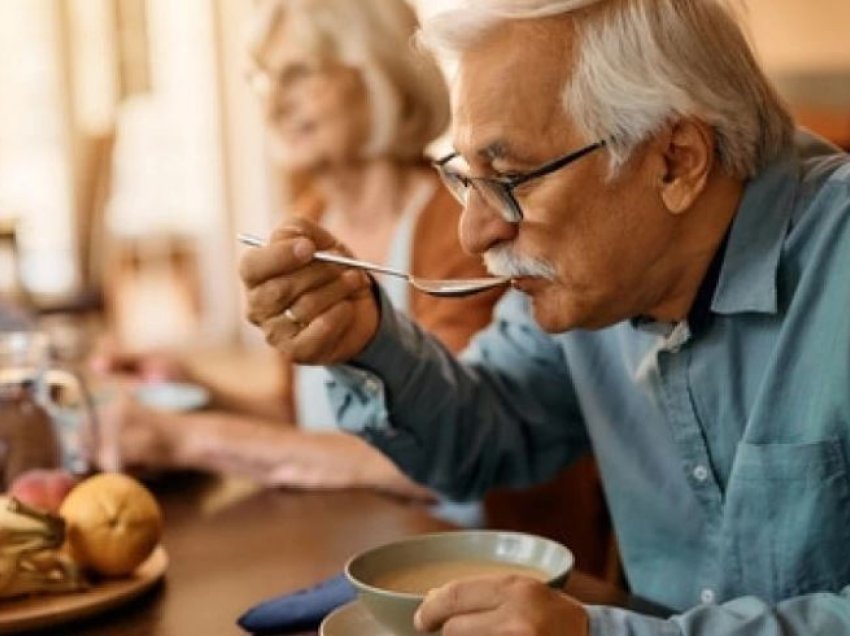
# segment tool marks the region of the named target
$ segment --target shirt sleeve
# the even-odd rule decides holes
[[[529,315],[523,296],[509,292],[497,306],[493,323],[475,338],[460,360],[402,315],[394,311],[380,290],[381,322],[375,337],[351,365],[333,367],[330,397],[341,427],[360,435],[390,457],[414,480],[456,500],[475,499],[494,486],[522,486],[545,481],[589,449],[589,444],[563,355],[554,340],[540,330]]]
[[[788,599],[772,606],[755,597],[741,597],[720,605],[704,605],[665,620],[611,607],[591,606],[587,608],[590,616],[590,636],[838,636],[850,634],[850,586],[837,593],[816,593]]]

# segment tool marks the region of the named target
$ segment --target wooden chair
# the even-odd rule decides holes
[[[828,139],[845,150],[850,152],[850,105],[845,109],[829,108],[813,106],[800,106],[795,109],[795,118],[799,124]]]

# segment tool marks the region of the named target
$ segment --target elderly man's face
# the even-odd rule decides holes
[[[657,163],[647,159],[648,153],[641,150],[613,181],[608,179],[608,152],[603,148],[559,171],[519,187],[515,193],[526,218],[518,225],[510,225],[473,193],[461,221],[461,240],[468,251],[492,257],[494,251],[507,250],[513,257],[551,265],[552,277],[522,277],[517,285],[533,299],[535,318],[545,330],[553,332],[579,327],[598,328],[651,310],[666,291],[646,284],[647,276],[675,236],[675,219],[661,203],[655,183],[661,178]],[[453,139],[473,176],[509,176],[524,173],[597,139],[581,139],[563,106],[562,93],[572,68],[571,22],[564,18],[551,19],[513,22],[500,27],[462,57],[454,98]],[[500,259],[488,258],[488,265],[497,264]]]

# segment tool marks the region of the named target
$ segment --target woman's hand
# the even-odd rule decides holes
[[[377,301],[372,291],[371,280],[364,272],[311,260],[316,250],[332,250],[350,256],[350,252],[338,244],[334,237],[313,223],[300,219],[293,219],[273,233],[267,246],[250,250],[242,259],[240,275],[247,289],[247,318],[262,329],[269,344],[291,355],[295,362],[311,364],[333,364],[347,361],[363,350],[375,333],[379,319]]]
[[[568,596],[530,577],[516,576],[498,576],[463,580],[450,583],[429,592],[415,615],[414,624],[419,631],[430,632],[442,629],[445,636],[478,636],[482,634],[493,636],[520,634],[539,636],[589,636],[589,618],[582,605]]]
[[[136,400],[124,388],[116,388],[117,394],[111,397],[103,404],[98,406],[98,427],[97,446],[94,452],[94,463],[104,471],[118,471],[143,468],[166,469],[177,467],[176,455],[179,442],[179,435],[183,429],[180,422],[173,421],[178,415],[145,407]]]

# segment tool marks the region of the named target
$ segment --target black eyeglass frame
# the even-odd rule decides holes
[[[521,207],[514,193],[514,189],[532,180],[543,177],[563,168],[606,145],[606,140],[600,140],[546,163],[530,172],[510,177],[471,177],[458,172],[446,170],[446,164],[460,155],[457,151],[431,162],[435,167],[452,192],[456,194],[451,187],[451,178],[456,179],[467,188],[477,182],[496,187],[503,195],[502,199],[507,203],[510,209],[502,210],[504,219],[511,223],[520,223],[524,217]]]

